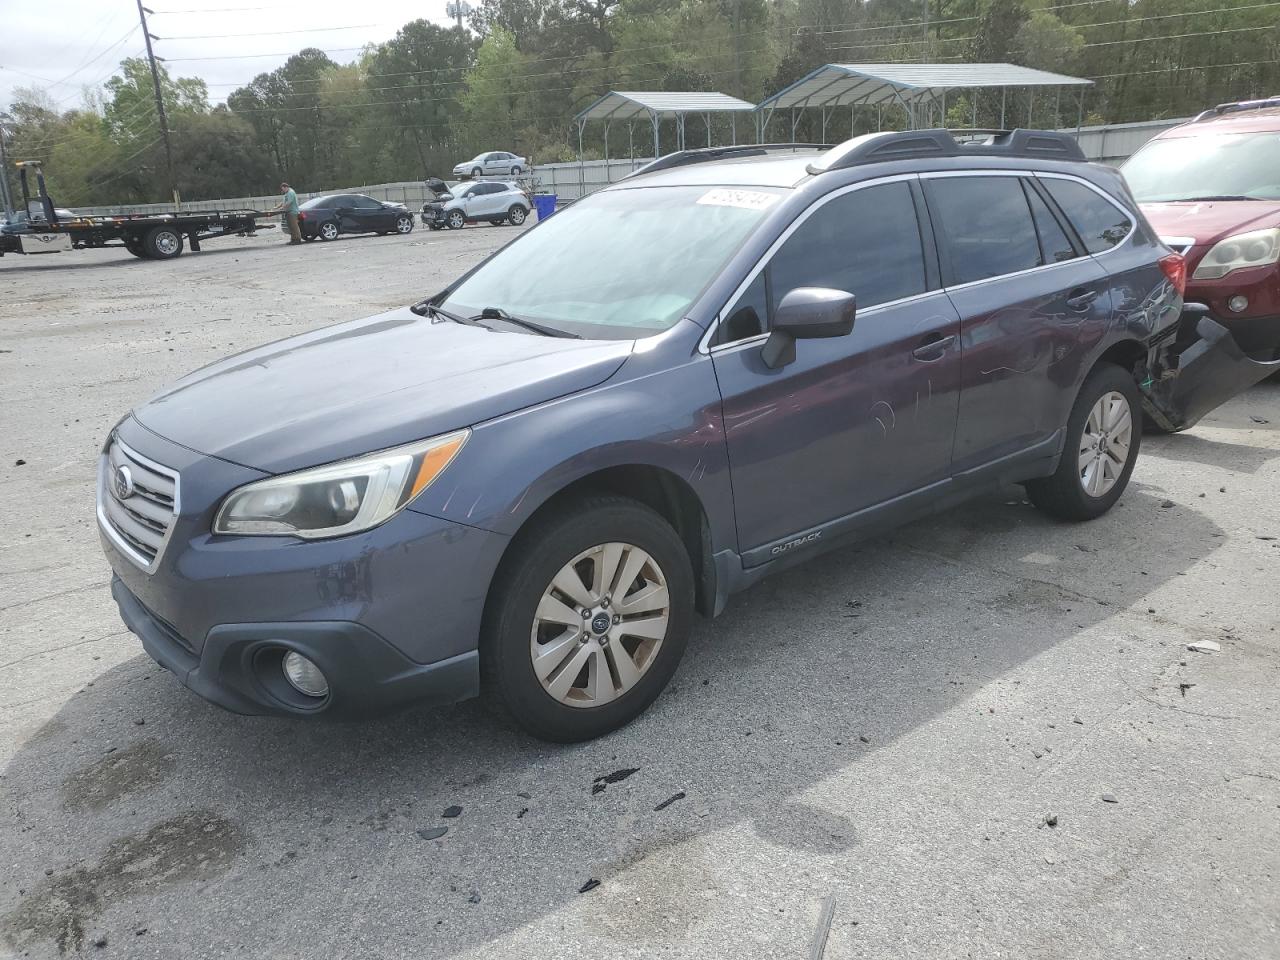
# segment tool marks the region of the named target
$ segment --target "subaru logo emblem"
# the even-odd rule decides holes
[[[115,471],[112,480],[113,491],[115,498],[122,501],[131,497],[135,491],[135,486],[131,471],[128,466],[118,466]]]
[[[595,616],[591,622],[591,627],[594,633],[599,634],[603,634],[607,632],[611,624],[611,619],[608,614],[600,613]]]

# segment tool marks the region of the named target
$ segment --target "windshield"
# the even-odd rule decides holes
[[[494,256],[453,291],[443,306],[459,316],[472,317],[489,307],[589,338],[626,339],[652,335],[672,327],[781,196],[781,192],[683,186],[613,190],[595,194],[560,212]]]
[[[1280,201],[1280,133],[1231,134],[1151,141],[1120,168],[1138,202],[1162,202],[1226,197]]]

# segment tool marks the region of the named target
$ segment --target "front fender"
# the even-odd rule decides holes
[[[542,504],[569,485],[606,468],[639,465],[664,469],[688,484],[702,505],[716,550],[734,544],[732,498],[720,406],[720,397],[709,358],[696,352],[681,364],[666,365],[626,362],[613,379],[599,386],[478,425],[453,465],[411,505],[411,509],[506,535],[513,535]]]

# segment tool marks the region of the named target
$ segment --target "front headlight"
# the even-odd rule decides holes
[[[1218,279],[1237,269],[1275,264],[1280,258],[1280,227],[1253,231],[1227,238],[1217,243],[1205,256],[1195,270],[1192,280],[1209,280]]]
[[[382,523],[397,513],[441,474],[465,443],[471,431],[465,430],[354,459],[248,484],[227,496],[213,523],[214,534],[251,535],[288,535],[311,539],[335,537],[364,531]]]

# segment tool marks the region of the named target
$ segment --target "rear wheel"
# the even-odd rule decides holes
[[[471,175],[473,179],[479,179],[482,175],[482,169],[479,167],[475,167],[472,171]]]
[[[183,250],[183,239],[181,234],[174,228],[167,226],[159,226],[151,229],[146,235],[143,241],[143,246],[146,256],[158,260],[169,259],[179,256]]]
[[[1068,420],[1065,443],[1057,471],[1051,476],[1026,483],[1029,499],[1046,513],[1064,520],[1088,520],[1102,515],[1118,500],[1126,487],[1135,464],[1141,440],[1139,395],[1131,374],[1118,367],[1106,364],[1097,368],[1086,378]]]
[[[458,210],[454,210],[449,213],[447,219],[447,224],[450,229],[461,229],[465,224],[466,220],[464,215]]]
[[[517,176],[521,174],[522,170],[520,166],[515,165],[510,168],[510,176]]]
[[[527,216],[527,210],[522,206],[518,204],[513,204],[510,208],[508,213],[507,220],[512,224],[517,226],[523,224]]]
[[[319,238],[325,241],[331,241],[336,239],[339,235],[340,231],[336,222],[332,221],[324,221],[318,228],[318,234]]]
[[[124,245],[129,252],[136,257],[141,258],[147,258],[144,240],[136,237],[127,237],[124,241]]]
[[[597,497],[550,514],[523,533],[494,588],[487,606],[481,642],[482,674],[486,685],[517,723],[538,738],[571,743],[600,736],[631,721],[650,705],[672,677],[685,648],[692,617],[694,593],[690,559],[676,531],[658,514],[633,500],[617,497]]]

